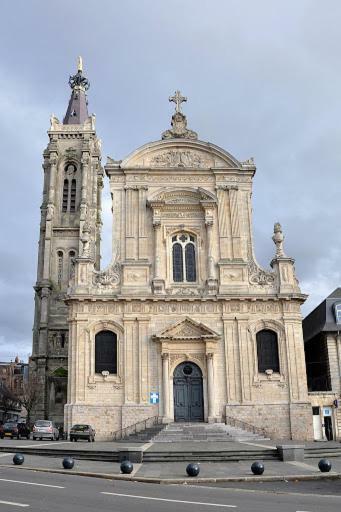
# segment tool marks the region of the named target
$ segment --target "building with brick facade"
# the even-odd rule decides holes
[[[284,253],[282,227],[276,222],[273,235],[275,249],[269,270],[260,269],[255,257],[252,230],[252,184],[256,170],[253,158],[241,162],[222,148],[199,139],[197,133],[188,128],[181,104],[186,100],[178,91],[169,99],[176,104],[170,127],[156,142],[147,143],[122,160],[108,158],[104,169],[109,181],[112,200],[112,261],[106,269],[100,269],[101,192],[104,173],[101,164],[101,146],[96,134],[94,117],[87,114],[86,92],[88,85],[80,64],[76,75],[70,78],[71,100],[63,123],[52,116],[48,146],[44,153],[44,182],[32,365],[42,384],[42,405],[38,413],[60,421],[63,407],[66,429],[75,423],[92,423],[99,439],[110,439],[115,431],[154,416],[161,417],[164,422],[181,421],[229,422],[237,419],[265,429],[268,435],[278,438],[312,439],[312,413],[308,395],[300,306],[305,300],[296,278],[293,259]],[[63,384],[53,379],[64,369]],[[57,405],[56,389],[62,398]]]

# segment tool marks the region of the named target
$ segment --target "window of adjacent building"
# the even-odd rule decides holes
[[[111,374],[117,374],[117,335],[111,331],[105,330],[96,334],[95,339],[95,373],[102,373],[103,371],[107,371]]]
[[[196,282],[197,277],[196,264],[196,253],[195,238],[193,235],[185,233],[180,233],[172,237],[172,258],[173,280],[175,282]]]
[[[57,282],[59,286],[60,287],[61,287],[63,279],[63,253],[62,251],[58,251],[57,254]]]
[[[341,303],[337,303],[339,304],[334,304],[334,306],[335,320],[337,324],[341,324]]]
[[[276,332],[269,330],[260,330],[256,336],[257,346],[258,366],[258,370],[260,373],[264,373],[268,370],[272,370],[274,372],[279,372],[280,370],[279,362],[278,341]]]
[[[76,179],[73,177],[76,171],[76,168],[74,164],[68,164],[65,169],[66,176],[64,180],[63,186],[62,203],[62,212],[70,212],[72,213],[76,211]]]

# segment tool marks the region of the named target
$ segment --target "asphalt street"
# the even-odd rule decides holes
[[[59,474],[39,473],[13,467],[0,468],[0,512],[25,508],[39,512],[59,512],[63,511],[84,512],[88,511],[133,512],[172,512],[176,511],[199,512],[214,510],[234,510],[240,512],[339,512],[341,507],[341,496],[300,493],[278,493],[255,489],[246,489],[168,485],[145,484],[133,482],[113,481]],[[341,485],[336,480],[335,485]]]

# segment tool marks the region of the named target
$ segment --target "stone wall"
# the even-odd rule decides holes
[[[264,404],[236,405],[226,405],[226,423],[229,424],[229,417],[248,423],[258,428],[262,428],[268,437],[275,440],[286,439],[300,440],[301,441],[313,439],[311,403],[293,404],[268,403]]]

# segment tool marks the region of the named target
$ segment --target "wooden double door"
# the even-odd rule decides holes
[[[176,422],[189,422],[204,421],[203,393],[203,384],[202,373],[199,367],[195,364],[191,362],[185,362],[180,364],[175,368],[173,377],[174,397],[174,418]]]

